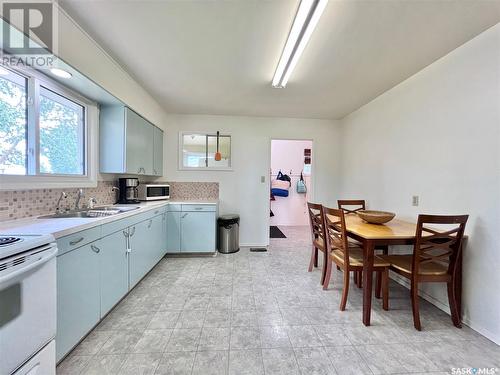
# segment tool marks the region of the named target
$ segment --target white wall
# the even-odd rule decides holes
[[[312,149],[312,141],[304,140],[283,140],[272,140],[271,145],[271,180],[275,178],[280,169],[284,174],[289,174],[292,179],[288,197],[275,197],[275,201],[271,201],[271,208],[274,214],[270,219],[270,225],[300,226],[309,225],[309,220],[307,210],[307,202],[310,198],[311,178],[313,177],[309,175],[304,175],[304,181],[308,190],[306,194],[301,194],[297,193],[296,188],[297,183],[300,179],[300,174],[304,166],[304,149]]]
[[[467,230],[470,237],[464,256],[463,286],[464,322],[500,344],[500,294],[497,289],[500,284],[500,131],[500,25],[496,25],[342,120],[341,196],[367,198],[370,208],[395,211],[401,219],[415,220],[418,213],[470,214]],[[422,290],[427,297],[443,308],[447,306],[445,286],[426,284]],[[420,207],[411,207],[411,195],[420,195]]]
[[[190,115],[170,115],[167,130],[166,157],[167,171],[166,180],[175,181],[202,181],[219,182],[219,189],[221,213],[240,213],[240,240],[242,245],[267,245],[269,241],[269,189],[270,143],[272,138],[305,139],[313,140],[314,157],[313,162],[313,173],[314,199],[329,204],[335,200],[335,184],[337,172],[337,158],[331,155],[337,147],[338,137],[335,122],[328,120],[315,120],[249,117]],[[178,131],[206,131],[213,132],[218,130],[232,135],[232,159],[233,171],[178,171]],[[261,184],[261,176],[265,176],[265,182]],[[323,172],[315,175],[314,170]]]

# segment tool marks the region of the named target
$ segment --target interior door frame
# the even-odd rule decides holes
[[[316,183],[315,182],[316,176],[315,169],[316,159],[314,153],[315,147],[315,143],[314,139],[310,138],[304,138],[274,137],[270,137],[269,140],[268,151],[267,174],[269,178],[268,184],[269,186],[269,193],[270,191],[270,186],[272,177],[269,172],[271,171],[272,153],[272,140],[289,141],[311,141],[311,186],[307,187],[309,196],[309,200],[314,202],[315,190]],[[268,195],[267,200],[267,213],[268,217],[267,222],[268,224],[266,229],[267,235],[267,242],[269,246],[270,240],[269,236],[270,234],[270,221],[271,219],[269,215],[271,208],[271,201]],[[290,188],[294,188],[293,186]]]

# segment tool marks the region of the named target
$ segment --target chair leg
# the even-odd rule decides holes
[[[412,279],[411,284],[411,297],[413,316],[415,330],[416,329],[421,332],[421,326],[419,312],[418,285],[417,281]]]
[[[383,308],[386,311],[390,310],[389,309],[389,271],[387,267],[383,272],[382,275],[382,280],[381,285],[382,290]]]
[[[308,271],[309,272],[311,272],[315,263],[315,257],[317,257],[317,248],[316,248],[313,246],[312,245],[311,252],[311,257],[309,266]]]
[[[316,267],[317,269],[318,265],[318,250],[319,249],[315,248],[315,254],[314,263],[314,267]]]
[[[321,282],[321,285],[323,285],[323,290],[327,290],[330,282],[332,267],[332,261],[325,251],[324,264],[323,270],[324,270]]]
[[[344,268],[343,277],[343,289],[340,307],[340,311],[344,311],[346,306],[349,288],[349,277],[350,277],[348,269]]]
[[[375,296],[378,300],[379,299],[381,298],[382,282],[382,276],[383,271],[377,271],[376,276],[375,292]]]
[[[457,297],[455,291],[455,287],[453,279],[452,281],[448,282],[447,285],[449,303],[452,321],[455,327],[459,328],[463,328],[460,320],[460,313],[458,309]]]
[[[363,286],[363,280],[362,271],[358,271],[358,278],[359,282],[358,284],[358,288],[362,288]]]

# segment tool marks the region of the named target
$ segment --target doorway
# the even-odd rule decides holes
[[[270,187],[270,238],[287,238],[287,233],[292,233],[296,227],[302,227],[310,225],[307,210],[307,203],[312,193],[312,158],[313,144],[312,140],[299,140],[271,139]]]

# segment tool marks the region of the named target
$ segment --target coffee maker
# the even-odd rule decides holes
[[[139,203],[138,196],[138,191],[137,187],[139,184],[138,178],[119,178],[119,198],[118,203],[123,204],[128,204]]]

